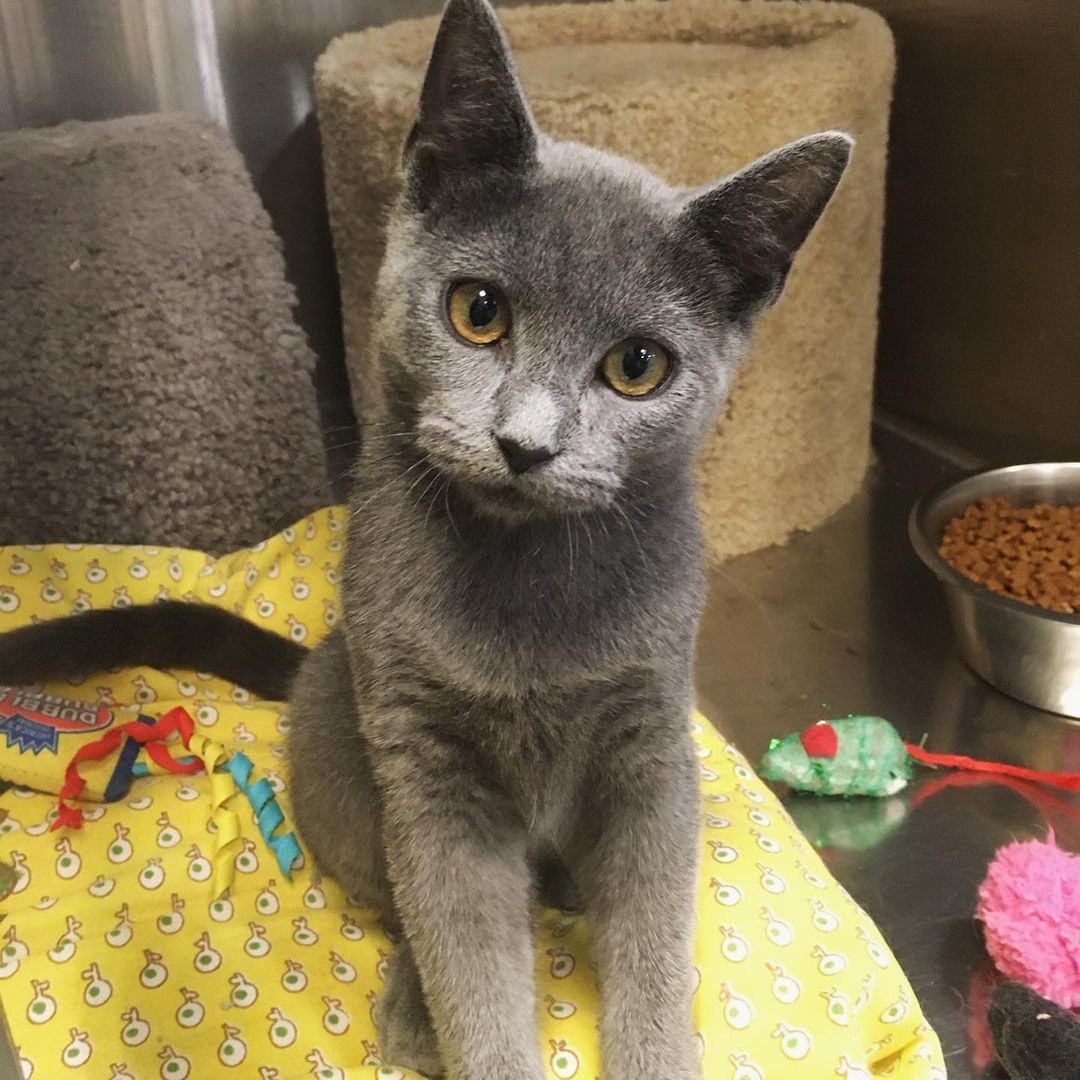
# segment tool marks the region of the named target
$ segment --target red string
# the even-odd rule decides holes
[[[65,780],[58,797],[57,816],[51,827],[51,831],[64,826],[80,828],[83,821],[82,811],[76,807],[66,806],[64,799],[77,799],[85,787],[85,780],[79,775],[78,766],[83,761],[102,760],[116,751],[125,735],[144,745],[152,760],[167,771],[184,774],[191,774],[202,769],[202,762],[197,759],[187,763],[179,762],[170,755],[163,741],[175,732],[179,733],[186,748],[194,731],[194,721],[182,706],[177,706],[149,725],[137,720],[111,728],[104,736],[79,748],[69,761],[65,769]]]
[[[960,755],[930,753],[916,744],[909,744],[905,746],[911,757],[925,765],[955,768],[971,772],[977,772],[1017,778],[1047,785],[1070,791],[1080,791],[1080,774],[1064,772],[1056,773],[1044,772],[1013,765],[983,761]]]

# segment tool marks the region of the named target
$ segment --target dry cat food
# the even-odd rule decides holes
[[[1023,602],[1061,613],[1080,613],[1080,506],[1056,506],[1042,503],[1031,506],[1017,506],[1003,498],[986,498],[969,506],[945,527],[938,554],[968,578],[996,592]]]

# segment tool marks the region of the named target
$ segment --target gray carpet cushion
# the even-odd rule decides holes
[[[0,410],[0,544],[99,540],[187,545],[217,552],[254,542],[327,500],[324,456],[312,380],[314,357],[291,316],[294,300],[275,235],[235,148],[221,128],[193,117],[157,115],[0,134]]]

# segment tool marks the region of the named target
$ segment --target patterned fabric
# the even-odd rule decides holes
[[[242,813],[233,890],[216,901],[211,892],[210,780],[159,774],[151,767],[119,803],[86,803],[83,829],[49,832],[56,797],[13,789],[0,798],[0,857],[16,869],[15,889],[0,902],[0,998],[27,1078],[81,1075],[109,1080],[174,1080],[231,1075],[270,1080],[405,1080],[416,1075],[382,1060],[370,1014],[392,946],[368,911],[351,906],[332,880],[318,880],[306,863],[284,878],[248,813]],[[699,716],[693,722],[702,776],[702,854],[697,951],[696,1025],[707,1080],[790,1080],[794,1070],[813,1078],[946,1080],[941,1053],[910,988],[873,924],[827,872],[787,814],[738,753]],[[183,550],[87,545],[0,549],[0,630],[90,607],[182,597],[220,605],[311,645],[334,624],[344,510],[333,508],[312,515],[263,544],[221,559]],[[58,791],[65,763],[83,739],[100,738],[99,705],[113,723],[185,705],[205,736],[247,755],[273,786],[289,821],[284,708],[215,678],[143,668],[45,688],[51,695],[86,702],[87,734],[69,724],[35,751],[22,735],[0,749],[0,774],[31,778],[40,792]],[[549,910],[536,913],[537,1006],[549,1078],[593,1080],[601,1074],[595,1031],[597,998],[588,956],[587,919]]]

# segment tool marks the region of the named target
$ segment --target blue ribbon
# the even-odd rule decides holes
[[[135,761],[142,746],[134,739],[126,735],[118,757],[116,766],[109,780],[104,793],[104,801],[113,803],[124,797],[129,791],[133,777],[141,765]],[[154,718],[139,714],[137,721],[150,726],[155,722]]]
[[[273,854],[283,874],[290,880],[293,864],[302,854],[299,844],[293,831],[274,836],[275,830],[285,821],[284,815],[277,802],[274,790],[267,778],[261,778],[253,784],[249,783],[254,767],[250,759],[241,752],[234,751],[223,767],[231,774],[239,790],[246,796],[255,814],[257,826],[264,841]]]
[[[131,771],[131,775],[135,778],[143,778],[153,775],[148,764],[142,761],[138,761],[133,764]],[[187,765],[198,759],[193,755],[183,755],[176,758],[179,763]],[[146,718],[139,717],[146,723]],[[141,748],[136,743],[136,749]]]

